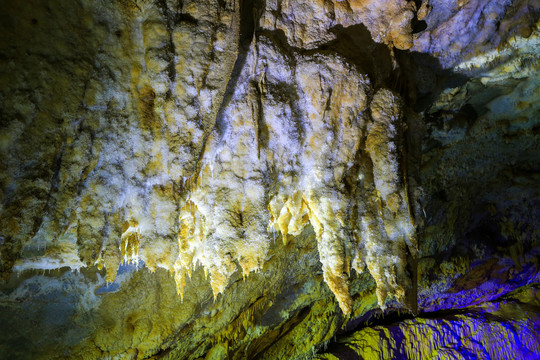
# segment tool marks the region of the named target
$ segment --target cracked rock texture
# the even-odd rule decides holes
[[[322,359],[531,358],[540,356],[539,334],[540,180],[539,5],[533,1],[437,1],[332,0],[308,1],[264,0],[138,0],[90,1],[33,0],[0,3],[0,309],[0,359],[263,359],[318,358]]]

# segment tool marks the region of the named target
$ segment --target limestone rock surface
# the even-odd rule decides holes
[[[139,0],[89,1],[32,0],[0,3],[0,322],[0,359],[145,359],[424,358],[430,354],[442,358],[467,354],[509,357],[516,346],[523,356],[538,356],[539,209],[540,127],[539,88],[539,5],[532,1],[516,1],[250,0]],[[485,335],[497,331],[505,341]],[[451,344],[473,338],[461,347]],[[430,340],[419,346],[418,337]]]

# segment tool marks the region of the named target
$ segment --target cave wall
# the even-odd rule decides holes
[[[530,1],[504,2],[475,0],[450,2],[362,1],[111,1],[35,1],[0,4],[0,202],[0,261],[2,278],[0,351],[5,358],[92,358],[138,359],[151,358],[423,358],[435,352],[439,358],[465,355],[511,358],[515,347],[523,357],[540,355],[538,340],[539,184],[538,5]],[[476,340],[462,345],[459,340],[472,337]]]

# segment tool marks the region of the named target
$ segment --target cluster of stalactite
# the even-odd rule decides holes
[[[412,44],[410,21],[417,9],[412,2],[331,2],[302,2],[280,6],[271,1],[257,13],[257,2],[206,1],[198,2],[125,2],[107,11],[82,1],[73,7],[89,21],[75,23],[69,15],[58,19],[36,19],[27,26],[55,21],[75,30],[72,41],[59,32],[55,48],[44,48],[32,43],[40,57],[50,52],[52,61],[66,52],[81,60],[62,70],[53,66],[32,76],[34,67],[40,69],[39,61],[25,73],[12,72],[6,81],[15,95],[7,102],[5,115],[13,119],[2,142],[2,151],[24,155],[2,156],[3,205],[1,215],[2,236],[11,246],[1,248],[2,274],[30,269],[78,268],[95,265],[107,269],[106,281],[113,282],[121,262],[142,261],[150,270],[162,267],[174,274],[181,295],[193,270],[200,264],[209,275],[214,295],[222,293],[239,265],[244,276],[262,269],[276,235],[287,243],[310,225],[315,233],[325,279],[345,313],[351,313],[350,277],[352,268],[361,273],[366,267],[376,280],[379,303],[382,307],[388,294],[402,299],[413,284],[407,258],[416,256],[414,200],[410,202],[404,151],[404,103],[397,93],[373,84],[379,82],[337,51],[317,49],[336,38],[332,28],[320,25],[332,17],[344,27],[365,23],[369,40],[407,50]],[[39,93],[45,81],[43,74],[58,80],[58,93],[73,95],[31,99],[17,97],[22,91]],[[69,41],[88,42],[87,33],[96,34],[87,47],[69,47]],[[13,44],[11,57],[25,51],[18,42]],[[53,1],[48,7],[61,14],[61,7]],[[279,38],[280,31],[285,33],[286,44]],[[42,141],[41,128],[50,141]],[[37,165],[31,169],[24,165],[27,161]]]

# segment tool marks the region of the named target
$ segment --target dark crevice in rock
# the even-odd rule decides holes
[[[264,0],[242,0],[240,4],[240,32],[237,58],[227,85],[224,96],[217,113],[215,127],[219,134],[223,135],[226,131],[225,124],[222,120],[224,111],[231,101],[238,82],[239,78],[244,67],[252,40],[253,40],[257,25],[259,21],[260,13],[258,18],[256,8],[264,8]]]
[[[263,83],[265,74],[263,74],[259,80],[254,84],[254,88],[256,92],[256,100],[257,98],[256,109],[254,119],[254,124],[255,128],[257,145],[258,151],[258,155],[260,158],[260,149],[267,147],[269,135],[268,130],[268,126],[266,125],[263,100],[265,96],[265,91]]]
[[[65,149],[67,135],[68,134],[64,133],[61,147],[53,163],[52,172],[52,176],[50,182],[50,187],[46,197],[45,204],[40,214],[40,218],[35,219],[32,230],[31,237],[35,235],[39,229],[42,223],[44,218],[49,212],[51,208],[51,201],[53,201],[54,197],[58,190],[60,178],[60,172],[62,165],[62,161]]]
[[[180,13],[175,13],[169,9],[166,0],[157,0],[156,3],[163,17],[165,18],[168,35],[168,40],[163,53],[165,59],[168,63],[167,68],[167,74],[171,84],[175,82],[176,76],[176,72],[175,55],[176,51],[175,46],[173,39],[173,31],[176,24],[181,20],[185,18],[191,19],[190,15],[184,16]],[[170,87],[166,94],[166,99],[172,98],[172,91]]]
[[[250,354],[249,358],[254,360],[263,359],[265,356],[265,352],[273,346],[275,345],[289,333],[309,315],[312,309],[308,306],[298,310],[295,314],[291,314],[290,319],[281,326],[271,331],[269,335],[266,339],[262,338],[256,339],[250,348],[250,352],[252,347],[254,351]],[[271,334],[275,332],[278,334]]]
[[[464,85],[471,78],[464,74],[454,72],[448,69],[444,69],[437,58],[425,53],[412,52],[407,55],[410,59],[411,67],[405,71],[410,71],[409,76],[414,79],[419,85],[415,85],[417,89],[418,97],[414,106],[415,111],[420,112],[428,108],[441,93],[445,89]]]
[[[216,113],[215,120],[210,130],[203,140],[200,153],[195,167],[194,176],[196,180],[201,164],[200,162],[206,147],[208,138],[214,128],[219,136],[223,136],[227,129],[225,128],[226,124],[223,120],[224,112],[231,101],[248,54],[250,45],[254,37],[261,13],[255,10],[259,8],[264,8],[265,4],[265,0],[240,0],[239,23],[239,34],[236,59],[229,77],[220,103]]]
[[[174,18],[174,23],[176,27],[182,23],[185,23],[193,25],[197,25],[198,24],[198,20],[191,15],[189,15],[191,14],[181,13],[180,12],[176,14]]]
[[[427,29],[427,22],[423,20],[419,20],[415,19],[416,21],[413,22],[413,33],[419,33]]]

